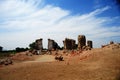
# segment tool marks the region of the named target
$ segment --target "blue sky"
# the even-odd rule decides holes
[[[108,16],[108,15],[112,17],[116,16],[120,14],[115,3],[115,0],[45,0],[45,2],[52,5],[61,7],[61,8],[66,10],[70,10],[72,14],[83,14],[88,13],[98,8],[101,8],[107,6],[111,6],[112,8],[106,12],[103,13],[102,16]]]
[[[47,39],[50,38],[55,40],[60,46],[64,46],[62,42],[66,37],[69,38],[75,39],[77,44],[77,37],[82,34],[86,35],[87,40],[92,40],[94,44],[94,47],[99,47],[103,44],[107,44],[108,42],[112,40],[116,42],[120,42],[120,12],[118,7],[115,3],[114,0],[0,0],[0,46],[3,46],[5,50],[6,49],[14,49],[17,47],[28,47],[28,45],[36,39],[43,38],[43,43],[44,47],[47,47]]]

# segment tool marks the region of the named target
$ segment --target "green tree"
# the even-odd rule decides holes
[[[23,48],[17,47],[16,50],[16,52],[20,52],[27,51],[29,49],[27,48]]]
[[[29,44],[30,49],[36,49],[36,45],[34,41],[33,43]]]

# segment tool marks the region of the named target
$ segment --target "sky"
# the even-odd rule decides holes
[[[14,48],[18,47],[28,47],[30,43],[34,42],[37,39],[43,38],[43,48],[47,48],[48,41],[47,38],[54,39],[62,48],[63,44],[63,40],[66,38],[75,39],[77,44],[78,43],[77,41],[78,35],[85,35],[87,40],[91,40],[93,41],[93,45],[96,49],[96,47],[101,47],[102,44],[107,44],[111,41],[118,42],[120,42],[120,10],[118,6],[116,4],[114,0],[0,0],[0,46],[4,47],[4,50],[16,49]]]

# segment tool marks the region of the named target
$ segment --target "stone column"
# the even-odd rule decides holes
[[[58,43],[51,39],[48,39],[48,50],[50,50],[54,49],[55,50],[60,48],[58,44],[56,44]]]
[[[42,50],[43,48],[42,40],[43,40],[41,37],[39,40],[38,38],[35,42],[37,50]]]
[[[64,49],[66,49],[66,43],[67,42],[63,41]]]
[[[49,39],[48,40],[48,50],[52,50],[53,48],[53,40]]]
[[[83,46],[86,46],[86,39],[85,35],[79,35],[78,38],[78,49],[82,49]]]
[[[87,41],[87,46],[91,48],[93,48],[93,42],[90,40]]]
[[[66,38],[65,39],[63,42],[64,46],[64,49],[71,50],[71,49],[75,49],[76,43],[75,45],[75,40]]]
[[[72,39],[71,41],[72,45],[72,49],[75,49],[76,47],[76,41]]]

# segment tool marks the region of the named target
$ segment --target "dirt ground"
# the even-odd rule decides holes
[[[120,80],[120,49],[94,49],[90,51],[85,51],[80,54],[76,54],[72,56],[70,55],[63,55],[64,59],[64,61],[55,61],[53,55],[41,55],[33,57],[35,58],[35,59],[31,61],[27,61],[16,63],[15,63],[12,65],[11,65],[0,67],[0,80]],[[61,50],[60,52],[62,52]]]

